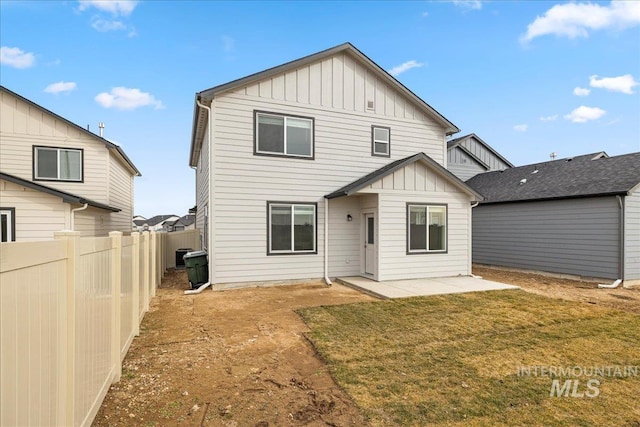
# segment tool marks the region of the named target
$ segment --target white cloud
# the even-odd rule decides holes
[[[100,32],[119,31],[128,29],[123,22],[115,20],[106,20],[97,18],[92,20],[91,26],[96,30]]]
[[[156,109],[161,109],[165,107],[160,100],[156,100],[154,96],[148,93],[143,92],[136,88],[114,87],[109,93],[105,92],[99,94],[94,98],[96,102],[105,108],[115,108],[121,110],[132,110],[141,107],[148,106],[152,106]]]
[[[423,66],[425,65],[414,60],[410,60],[410,61],[405,62],[402,64],[394,67],[388,72],[394,77],[410,69],[414,68],[418,68]]]
[[[573,89],[573,94],[577,96],[587,96],[590,94],[591,90],[586,88],[577,87]]]
[[[108,12],[116,16],[120,15],[125,16],[129,16],[135,8],[138,2],[137,0],[79,0],[79,10],[82,11],[86,10],[92,7],[104,12]]]
[[[20,49],[16,47],[10,48],[12,47],[2,46],[0,49],[0,64],[2,64],[17,68],[27,68],[31,66],[35,63],[35,58],[34,54],[29,52],[25,52]]]
[[[547,122],[548,121],[553,121],[557,120],[558,116],[556,113],[555,115],[547,116],[540,117],[540,120],[543,121]]]
[[[528,125],[526,124],[518,124],[513,127],[514,130],[518,132],[526,132],[528,129]]]
[[[466,10],[480,10],[482,7],[482,1],[480,0],[453,0],[453,4],[458,7],[462,8]]]
[[[613,1],[606,7],[596,3],[568,3],[557,5],[546,11],[543,16],[537,16],[535,20],[528,25],[526,33],[521,36],[521,42],[527,42],[537,37],[552,34],[559,36],[565,36],[569,38],[588,37],[589,32],[608,28],[617,29],[623,29],[640,24],[640,2],[626,1]]]
[[[625,75],[616,77],[605,77],[598,79],[597,75],[590,76],[590,87],[601,88],[611,91],[619,92],[627,94],[634,94],[633,88],[639,84],[630,73]]]
[[[599,119],[606,114],[606,111],[597,107],[580,106],[572,111],[572,112],[564,116],[565,120],[569,120],[575,123],[584,123],[588,121],[595,120]]]
[[[223,49],[225,52],[229,52],[233,50],[234,50],[235,45],[235,41],[232,37],[225,35],[221,36],[223,43]]]
[[[56,94],[64,92],[68,92],[73,91],[76,87],[76,82],[68,82],[60,81],[60,82],[49,84],[44,90],[44,92],[49,93]]]
[[[425,11],[426,12],[422,12],[421,16],[423,17],[427,17],[429,16],[429,12]]]

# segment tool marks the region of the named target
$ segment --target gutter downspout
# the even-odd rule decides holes
[[[75,212],[84,210],[88,208],[88,204],[86,202],[82,207],[73,209],[71,210],[70,227],[71,231],[75,231],[74,227],[75,225]]]
[[[208,154],[209,158],[207,162],[208,166],[208,181],[207,185],[208,193],[208,199],[207,203],[208,209],[207,222],[212,217],[212,213],[213,201],[211,187],[211,181],[212,177],[211,173],[212,164],[211,160],[212,148],[212,135],[213,131],[212,126],[212,115],[211,108],[201,103],[198,96],[196,99],[196,104],[207,111],[207,119],[208,123],[207,128],[207,132]],[[211,252],[209,250],[212,246],[213,243],[211,237],[212,228],[211,224],[207,224],[207,234],[206,238],[207,246],[207,252]],[[209,262],[209,275],[211,284],[214,280],[215,276],[213,273],[214,267],[212,262]],[[199,153],[203,153],[201,149]]]
[[[324,214],[324,279],[327,285],[331,287],[332,283],[328,276],[328,258],[329,252],[328,248],[329,236],[329,199],[325,198],[324,205],[325,205]]]
[[[611,289],[615,289],[623,282],[624,278],[624,207],[622,198],[619,194],[618,196],[616,196],[620,210],[620,225],[619,248],[619,254],[620,258],[619,263],[619,278],[611,284],[598,284],[598,288]]]

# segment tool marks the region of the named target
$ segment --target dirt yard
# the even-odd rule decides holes
[[[349,396],[336,385],[324,365],[303,335],[308,329],[294,310],[311,306],[343,304],[374,299],[338,284],[329,288],[320,283],[314,284],[219,291],[208,290],[198,295],[186,296],[182,293],[188,287],[185,272],[169,271],[142,323],[140,336],[136,337],[124,362],[122,380],[112,386],[94,422],[93,426],[279,426],[288,425],[331,426],[366,425],[366,421]],[[640,289],[597,290],[597,284],[508,271],[476,267],[474,273],[490,280],[518,285],[527,291],[556,298],[568,299],[629,311],[640,315]]]
[[[616,289],[598,289],[596,282],[573,280],[537,274],[526,273],[500,269],[474,266],[473,270],[474,274],[481,276],[485,279],[519,286],[526,291],[550,297],[583,302],[594,305],[628,311],[640,315],[640,288],[626,289],[620,286]]]
[[[189,287],[185,273],[169,271],[142,323],[140,336],[136,337],[125,359],[121,381],[112,386],[94,422],[93,426],[282,426],[286,425],[333,426],[365,425],[365,421],[349,397],[335,383],[303,334],[309,330],[294,310],[302,307],[350,303],[374,299],[338,284],[329,288],[322,284],[254,288],[216,292],[208,290],[198,295],[185,296],[182,292]]]

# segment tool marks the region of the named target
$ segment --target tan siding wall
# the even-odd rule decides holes
[[[2,100],[2,120],[0,126],[0,135],[2,139],[2,150],[0,150],[0,170],[27,180],[31,181],[33,176],[33,145],[77,148],[83,149],[84,182],[78,183],[51,181],[40,181],[43,185],[80,195],[102,203],[108,203],[107,188],[107,166],[106,157],[109,153],[103,143],[94,140],[77,129],[49,115],[6,93],[0,93]]]
[[[215,189],[214,211],[210,211],[215,239],[210,264],[215,283],[314,278],[323,277],[324,195],[329,193],[395,160],[422,152],[444,165],[444,130],[408,100],[346,54],[339,55],[228,93],[217,95],[213,102],[214,120],[215,152],[211,154],[211,182]],[[318,202],[318,255],[267,256],[267,201]],[[315,160],[254,155],[254,109],[314,118]],[[331,274],[351,274],[359,267],[356,246],[338,248],[330,258]],[[371,157],[371,125],[391,127],[391,158]],[[338,211],[330,220],[337,225],[336,233],[359,234],[359,228],[344,224],[345,209],[355,209],[353,202],[336,201],[334,205]],[[367,110],[367,101],[374,101],[374,110]],[[199,200],[204,200],[204,194],[198,191]]]
[[[130,172],[115,158],[110,155],[109,151],[103,143],[92,138],[80,130],[5,92],[0,92],[1,104],[0,138],[2,139],[2,148],[0,152],[0,170],[29,181],[33,181],[33,146],[42,146],[79,148],[83,150],[83,182],[36,181],[42,185],[61,190],[122,209],[120,213],[110,213],[106,211],[97,211],[90,215],[86,212],[81,216],[79,224],[84,235],[105,235],[109,231],[130,232],[133,212],[133,178]],[[38,193],[30,204],[33,211],[30,215],[38,215],[45,224],[34,224],[31,230],[23,230],[22,237],[30,239],[51,238],[53,230],[58,231],[64,229],[64,215],[61,221],[58,215],[47,216],[52,207],[37,210],[36,205],[45,197],[51,198],[55,211],[67,209],[69,205],[60,202],[59,198],[28,190],[28,194],[33,195]],[[94,231],[88,228],[91,222],[95,223],[99,220],[98,228]],[[16,213],[16,218],[19,222],[21,215]],[[45,235],[37,233],[41,231],[46,231]]]
[[[115,214],[107,211],[90,207],[81,211],[74,212],[74,230],[81,232],[81,237],[102,237],[107,236],[109,231],[124,231],[122,230],[115,230],[110,228],[111,220],[111,215]]]
[[[109,159],[109,205],[121,209],[121,212],[113,213],[109,215],[109,231],[113,231],[132,232],[132,219],[134,211],[133,184],[133,177],[120,161],[110,154]]]
[[[49,240],[53,238],[53,233],[69,227],[68,213],[69,209],[69,204],[63,202],[60,198],[41,192],[23,187],[0,179],[0,207],[7,208],[15,208],[16,241]]]

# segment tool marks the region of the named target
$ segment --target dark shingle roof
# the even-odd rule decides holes
[[[619,195],[626,194],[640,183],[640,152],[606,158],[606,153],[601,152],[569,158],[522,166],[501,171],[486,172],[473,177],[465,183],[485,196],[484,204],[492,203],[557,199],[609,195]]]
[[[63,191],[59,190],[14,176],[6,173],[0,172],[0,179],[19,185],[39,191],[58,197],[62,198],[63,202],[70,203],[87,204],[93,207],[106,210],[113,212],[120,212],[121,209],[110,206],[79,196]]]
[[[185,226],[188,226],[194,223],[195,219],[195,215],[189,214],[187,214],[179,219],[178,221]]]
[[[173,215],[169,214],[171,215],[157,215],[150,218],[145,222],[150,226],[154,226],[172,217],[176,216],[177,215]]]
[[[453,183],[466,192],[475,196],[481,199],[481,195],[479,194],[442,166],[425,154],[421,152],[414,155],[392,162],[333,192],[324,197],[328,199],[351,195],[363,188],[404,167],[409,164],[413,163],[417,161],[422,161],[448,178]]]

